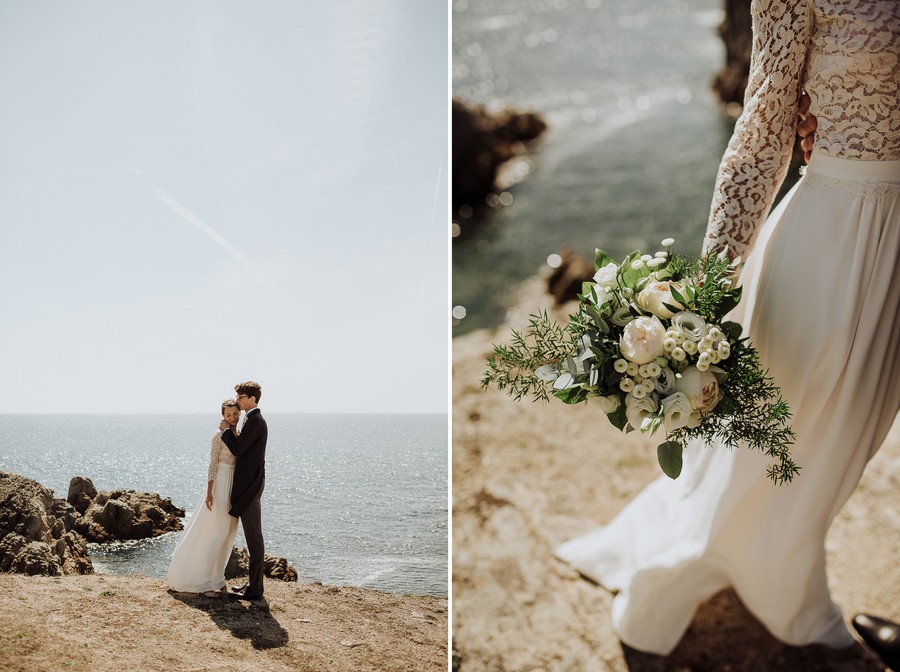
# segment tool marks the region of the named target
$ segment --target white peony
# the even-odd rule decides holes
[[[588,398],[596,405],[599,406],[602,412],[607,414],[615,412],[622,403],[617,395],[609,395],[607,396],[593,396]]]
[[[636,300],[639,305],[646,310],[661,318],[667,319],[672,317],[674,313],[663,304],[667,304],[677,307],[681,307],[681,304],[674,299],[671,293],[671,289],[675,288],[679,293],[683,293],[683,288],[680,284],[666,280],[661,281],[660,280],[648,282],[642,290],[638,293]]]
[[[667,434],[687,425],[690,420],[693,411],[690,400],[683,392],[676,392],[662,399],[663,415],[663,421]]]
[[[656,412],[659,406],[655,395],[647,395],[640,399],[636,398],[633,394],[630,393],[625,396],[626,416],[629,424],[635,429],[640,429],[645,416]]]
[[[694,366],[688,366],[677,379],[675,385],[676,390],[686,395],[690,402],[692,409],[702,414],[711,411],[724,396],[718,385],[725,377],[725,372],[717,367],[711,366],[704,372]]]
[[[627,323],[624,327],[619,346],[621,356],[638,365],[645,364],[664,354],[665,328],[658,318],[654,317],[638,317]]]

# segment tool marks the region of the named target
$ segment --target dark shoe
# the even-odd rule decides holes
[[[877,653],[886,665],[895,670],[900,671],[900,624],[895,623],[878,617],[865,614],[858,614],[852,619],[852,624],[866,644]]]

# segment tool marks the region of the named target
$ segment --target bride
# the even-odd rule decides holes
[[[229,515],[230,497],[236,459],[221,439],[222,430],[218,430],[212,437],[206,497],[197,506],[174,551],[168,571],[168,582],[171,589],[177,592],[202,593],[208,596],[216,596],[216,591],[227,592],[224,574],[224,570],[231,553],[238,526],[238,519]],[[241,412],[235,401],[228,399],[221,404],[221,411],[224,419],[230,427],[235,428]]]
[[[900,4],[895,0],[753,0],[753,55],[744,108],[720,166],[703,252],[743,257],[744,298],[731,318],[742,324],[791,407],[797,440],[791,451],[801,470],[792,483],[776,487],[766,477],[766,457],[758,452],[692,444],[685,449],[683,474],[675,481],[660,476],[607,526],[557,548],[557,555],[585,575],[618,592],[613,602],[612,621],[623,642],[636,649],[666,656],[678,644],[700,602],[731,585],[745,605],[776,638],[793,645],[824,644],[832,669],[865,670],[877,664],[852,636],[828,589],[824,540],[832,520],[849,497],[900,409],[900,136]],[[815,147],[805,176],[765,219],[789,163],[800,89],[810,93],[810,112],[818,118]]]

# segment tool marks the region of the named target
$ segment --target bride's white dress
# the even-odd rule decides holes
[[[618,592],[613,602],[612,622],[625,643],[640,650],[666,655],[677,645],[702,600],[731,585],[751,612],[780,640],[797,645],[817,642],[840,648],[854,641],[838,608],[831,600],[826,577],[824,540],[830,523],[855,488],[865,466],[883,440],[900,407],[900,21],[900,4],[894,0],[753,0],[754,54],[744,110],[720,167],[704,250],[725,249],[748,260],[742,274],[745,296],[732,318],[742,323],[791,406],[797,441],[791,452],[802,470],[792,483],[776,487],[765,475],[767,460],[761,453],[699,444],[686,447],[683,473],[675,482],[663,476],[650,485],[607,526],[557,548],[557,555],[587,576]],[[797,93],[802,86],[809,94],[818,123],[816,145],[806,175],[762,224],[786,171],[795,128]]]
[[[214,480],[212,510],[207,509],[204,495],[196,507],[174,550],[168,571],[168,582],[171,589],[180,592],[199,593],[218,590],[226,584],[224,570],[231,553],[239,520],[229,515],[231,491],[235,465],[235,458],[221,439],[222,432],[218,431],[212,438],[211,454],[207,480]]]

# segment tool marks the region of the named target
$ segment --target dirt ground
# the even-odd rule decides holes
[[[622,645],[612,630],[609,617],[612,594],[584,579],[552,556],[553,546],[607,522],[660,471],[655,457],[656,440],[636,433],[621,436],[597,409],[582,405],[573,408],[552,399],[550,404],[516,403],[502,392],[481,390],[479,382],[491,344],[506,338],[511,324],[522,329],[529,313],[551,304],[539,277],[525,284],[507,325],[494,332],[478,331],[453,339],[453,578],[453,652],[457,668],[463,672],[578,671],[812,671],[824,669],[821,650],[790,647],[774,639],[744,608],[731,590],[719,593],[701,607],[681,644],[666,658],[640,653]],[[829,578],[834,600],[842,606],[846,619],[863,610],[900,622],[900,423],[896,423],[887,441],[869,465],[857,490],[833,524],[827,540]]]
[[[266,600],[252,602],[169,593],[164,580],[135,576],[102,575],[47,577],[0,574],[0,669],[9,672],[77,670],[244,671],[400,671],[445,670],[447,666],[448,599],[428,596],[401,596],[352,587],[266,582]]]

